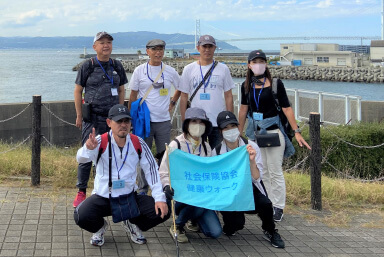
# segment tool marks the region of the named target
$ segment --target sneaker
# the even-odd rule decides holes
[[[73,207],[75,208],[82,202],[86,199],[86,193],[82,191],[78,191],[78,192],[73,202]]]
[[[123,221],[122,225],[128,234],[129,232],[132,241],[137,244],[144,244],[148,241],[146,239],[142,234],[142,232],[137,225],[131,223],[127,220],[125,221]]]
[[[91,238],[90,243],[95,246],[102,246],[104,243],[104,235],[107,230],[108,226],[108,224],[106,220],[104,218],[104,224],[102,228],[97,231],[97,232],[93,234]]]
[[[176,225],[176,229],[177,241],[180,243],[185,243],[189,242],[189,241],[185,233],[185,231],[183,227]],[[175,239],[175,235],[174,226],[172,225],[169,230],[171,235],[172,235],[173,239]]]
[[[199,227],[197,223],[190,220],[186,223],[186,228],[190,231],[195,232],[199,232],[200,228],[199,230]]]
[[[263,237],[268,241],[270,242],[273,247],[280,248],[285,248],[285,244],[283,240],[282,240],[280,235],[279,234],[277,229],[275,229],[272,234],[266,231],[263,231],[264,235]]]
[[[283,216],[283,209],[282,209],[275,207],[274,208],[274,213],[273,217],[275,222],[280,222],[282,220]]]

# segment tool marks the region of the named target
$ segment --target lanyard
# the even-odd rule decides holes
[[[191,154],[190,149],[188,143],[189,142],[186,142],[189,154],[190,152]],[[201,152],[201,143],[199,147],[199,152],[198,156],[200,156]],[[202,141],[202,143],[203,143],[203,142]]]
[[[149,62],[147,62],[147,76],[149,80],[153,83],[155,81],[150,78],[148,70]],[[163,80],[163,89],[164,87],[164,76],[163,71],[161,76]],[[161,63],[161,67],[160,67],[162,71],[162,61]]]
[[[266,81],[266,77],[265,76],[264,81],[262,85],[262,87],[258,95],[258,98],[256,102],[255,89],[255,83],[252,83],[253,87],[254,94],[254,98],[257,109],[258,112],[259,110],[259,108],[260,96],[262,92]]]
[[[206,83],[204,83],[204,92],[205,94],[205,90],[209,83],[211,76],[213,72],[213,69],[212,72],[210,74]],[[199,62],[201,74],[202,80],[204,80],[204,76],[203,75],[201,66],[200,62]],[[213,67],[215,63],[215,61],[214,59],[211,67],[208,71],[209,72]]]
[[[97,58],[96,56],[96,59],[101,68],[110,81],[112,85],[114,84],[113,81],[113,70],[112,65],[111,65],[112,77],[109,77],[108,73],[106,72],[101,64]],[[110,61],[110,65],[111,63],[112,64],[111,60]]]
[[[115,154],[114,148],[112,144],[111,143],[113,152],[114,155],[116,168],[118,172],[118,179],[120,179],[120,177],[119,173],[123,167],[127,158],[129,149],[129,144],[128,142],[127,149],[124,160],[120,168],[118,168],[117,161]]]

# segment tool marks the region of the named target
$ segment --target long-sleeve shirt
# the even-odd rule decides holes
[[[116,189],[112,188],[112,197],[130,193],[137,189],[136,180],[137,174],[136,167],[139,162],[145,174],[145,177],[152,191],[152,196],[156,202],[166,202],[165,196],[162,190],[157,164],[147,144],[139,136],[139,141],[141,145],[142,151],[140,160],[134,147],[129,134],[126,137],[126,142],[122,150],[120,150],[111,132],[109,132],[111,136],[112,156],[112,182],[119,179],[125,182],[123,188]],[[94,188],[92,194],[96,194],[102,197],[109,198],[109,143],[104,152],[101,156],[96,167],[96,176],[94,182]],[[86,163],[91,161],[96,162],[102,137],[100,135],[96,137],[99,146],[92,150],[87,149],[86,145],[79,149],[77,153],[77,161],[80,163]]]
[[[175,138],[180,142],[180,150],[196,155],[203,157],[210,157],[211,155],[211,149],[208,143],[204,142],[201,141],[199,145],[198,144],[194,150],[192,148],[192,144],[189,140],[185,138],[184,134],[179,135]],[[168,158],[169,157],[165,154],[160,165],[159,171],[160,177],[163,187],[170,184],[169,177]],[[177,142],[173,140],[169,145],[170,148],[178,149],[178,147]],[[205,154],[204,148],[202,145],[203,142],[206,146],[207,152],[207,154]]]

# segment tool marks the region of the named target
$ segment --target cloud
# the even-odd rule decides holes
[[[9,26],[14,28],[23,27],[29,27],[37,25],[40,22],[49,18],[48,17],[47,15],[41,11],[37,10],[30,10],[32,11],[25,12],[18,15],[12,19],[9,20],[5,23]]]
[[[333,0],[323,0],[325,1],[320,1],[316,6],[316,7],[321,8],[327,8],[333,5]]]

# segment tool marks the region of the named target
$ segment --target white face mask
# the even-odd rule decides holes
[[[205,124],[201,123],[199,124],[193,123],[195,124],[189,124],[189,126],[188,130],[191,136],[196,137],[200,137],[204,134],[205,130]]]
[[[234,128],[229,130],[223,131],[223,138],[228,141],[231,142],[235,142],[238,138],[240,134],[239,130],[237,129],[239,128]]]
[[[250,64],[252,72],[253,72],[255,76],[261,75],[265,73],[266,68],[266,64],[264,63],[254,63]]]

